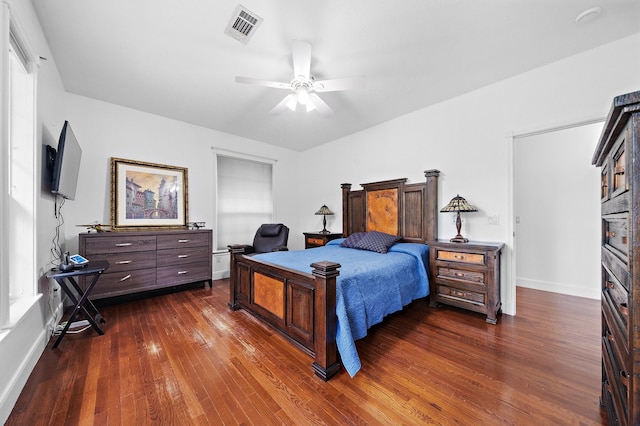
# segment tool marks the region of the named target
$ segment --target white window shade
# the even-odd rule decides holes
[[[273,219],[273,165],[269,163],[227,156],[218,154],[216,158],[217,164],[217,223],[216,230],[217,249],[222,250],[233,244],[251,244],[256,231],[261,224],[270,223]]]

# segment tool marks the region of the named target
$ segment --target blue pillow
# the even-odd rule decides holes
[[[340,245],[341,247],[350,248],[356,248],[355,246],[361,241],[366,234],[365,232],[355,232],[348,236]]]
[[[384,254],[387,253],[388,249],[398,241],[401,237],[388,234],[375,231],[372,231],[363,236],[363,237],[359,242],[355,244],[354,248],[376,252]]]

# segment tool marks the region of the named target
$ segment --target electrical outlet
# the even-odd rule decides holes
[[[491,215],[493,216],[488,216],[488,224],[491,225],[499,225],[499,216],[497,215]]]

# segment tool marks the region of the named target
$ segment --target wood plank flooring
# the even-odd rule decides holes
[[[206,425],[224,424],[269,425],[274,424],[383,425],[416,424],[463,425],[591,425],[607,424],[599,407],[600,359],[600,310],[599,301],[518,288],[518,316],[501,315],[496,326],[486,324],[484,316],[448,307],[430,308],[424,300],[416,301],[401,313],[390,316],[356,344],[364,367],[353,379],[343,370],[327,384],[313,375],[310,358],[244,312],[228,310],[228,280],[219,280],[208,286],[100,308],[106,321],[104,337],[92,331],[66,336],[57,349],[46,348],[12,412],[6,425],[143,425],[147,424]]]

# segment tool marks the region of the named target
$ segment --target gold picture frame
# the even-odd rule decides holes
[[[169,228],[185,228],[188,221],[188,168],[111,157],[111,224],[114,229],[146,229]]]

